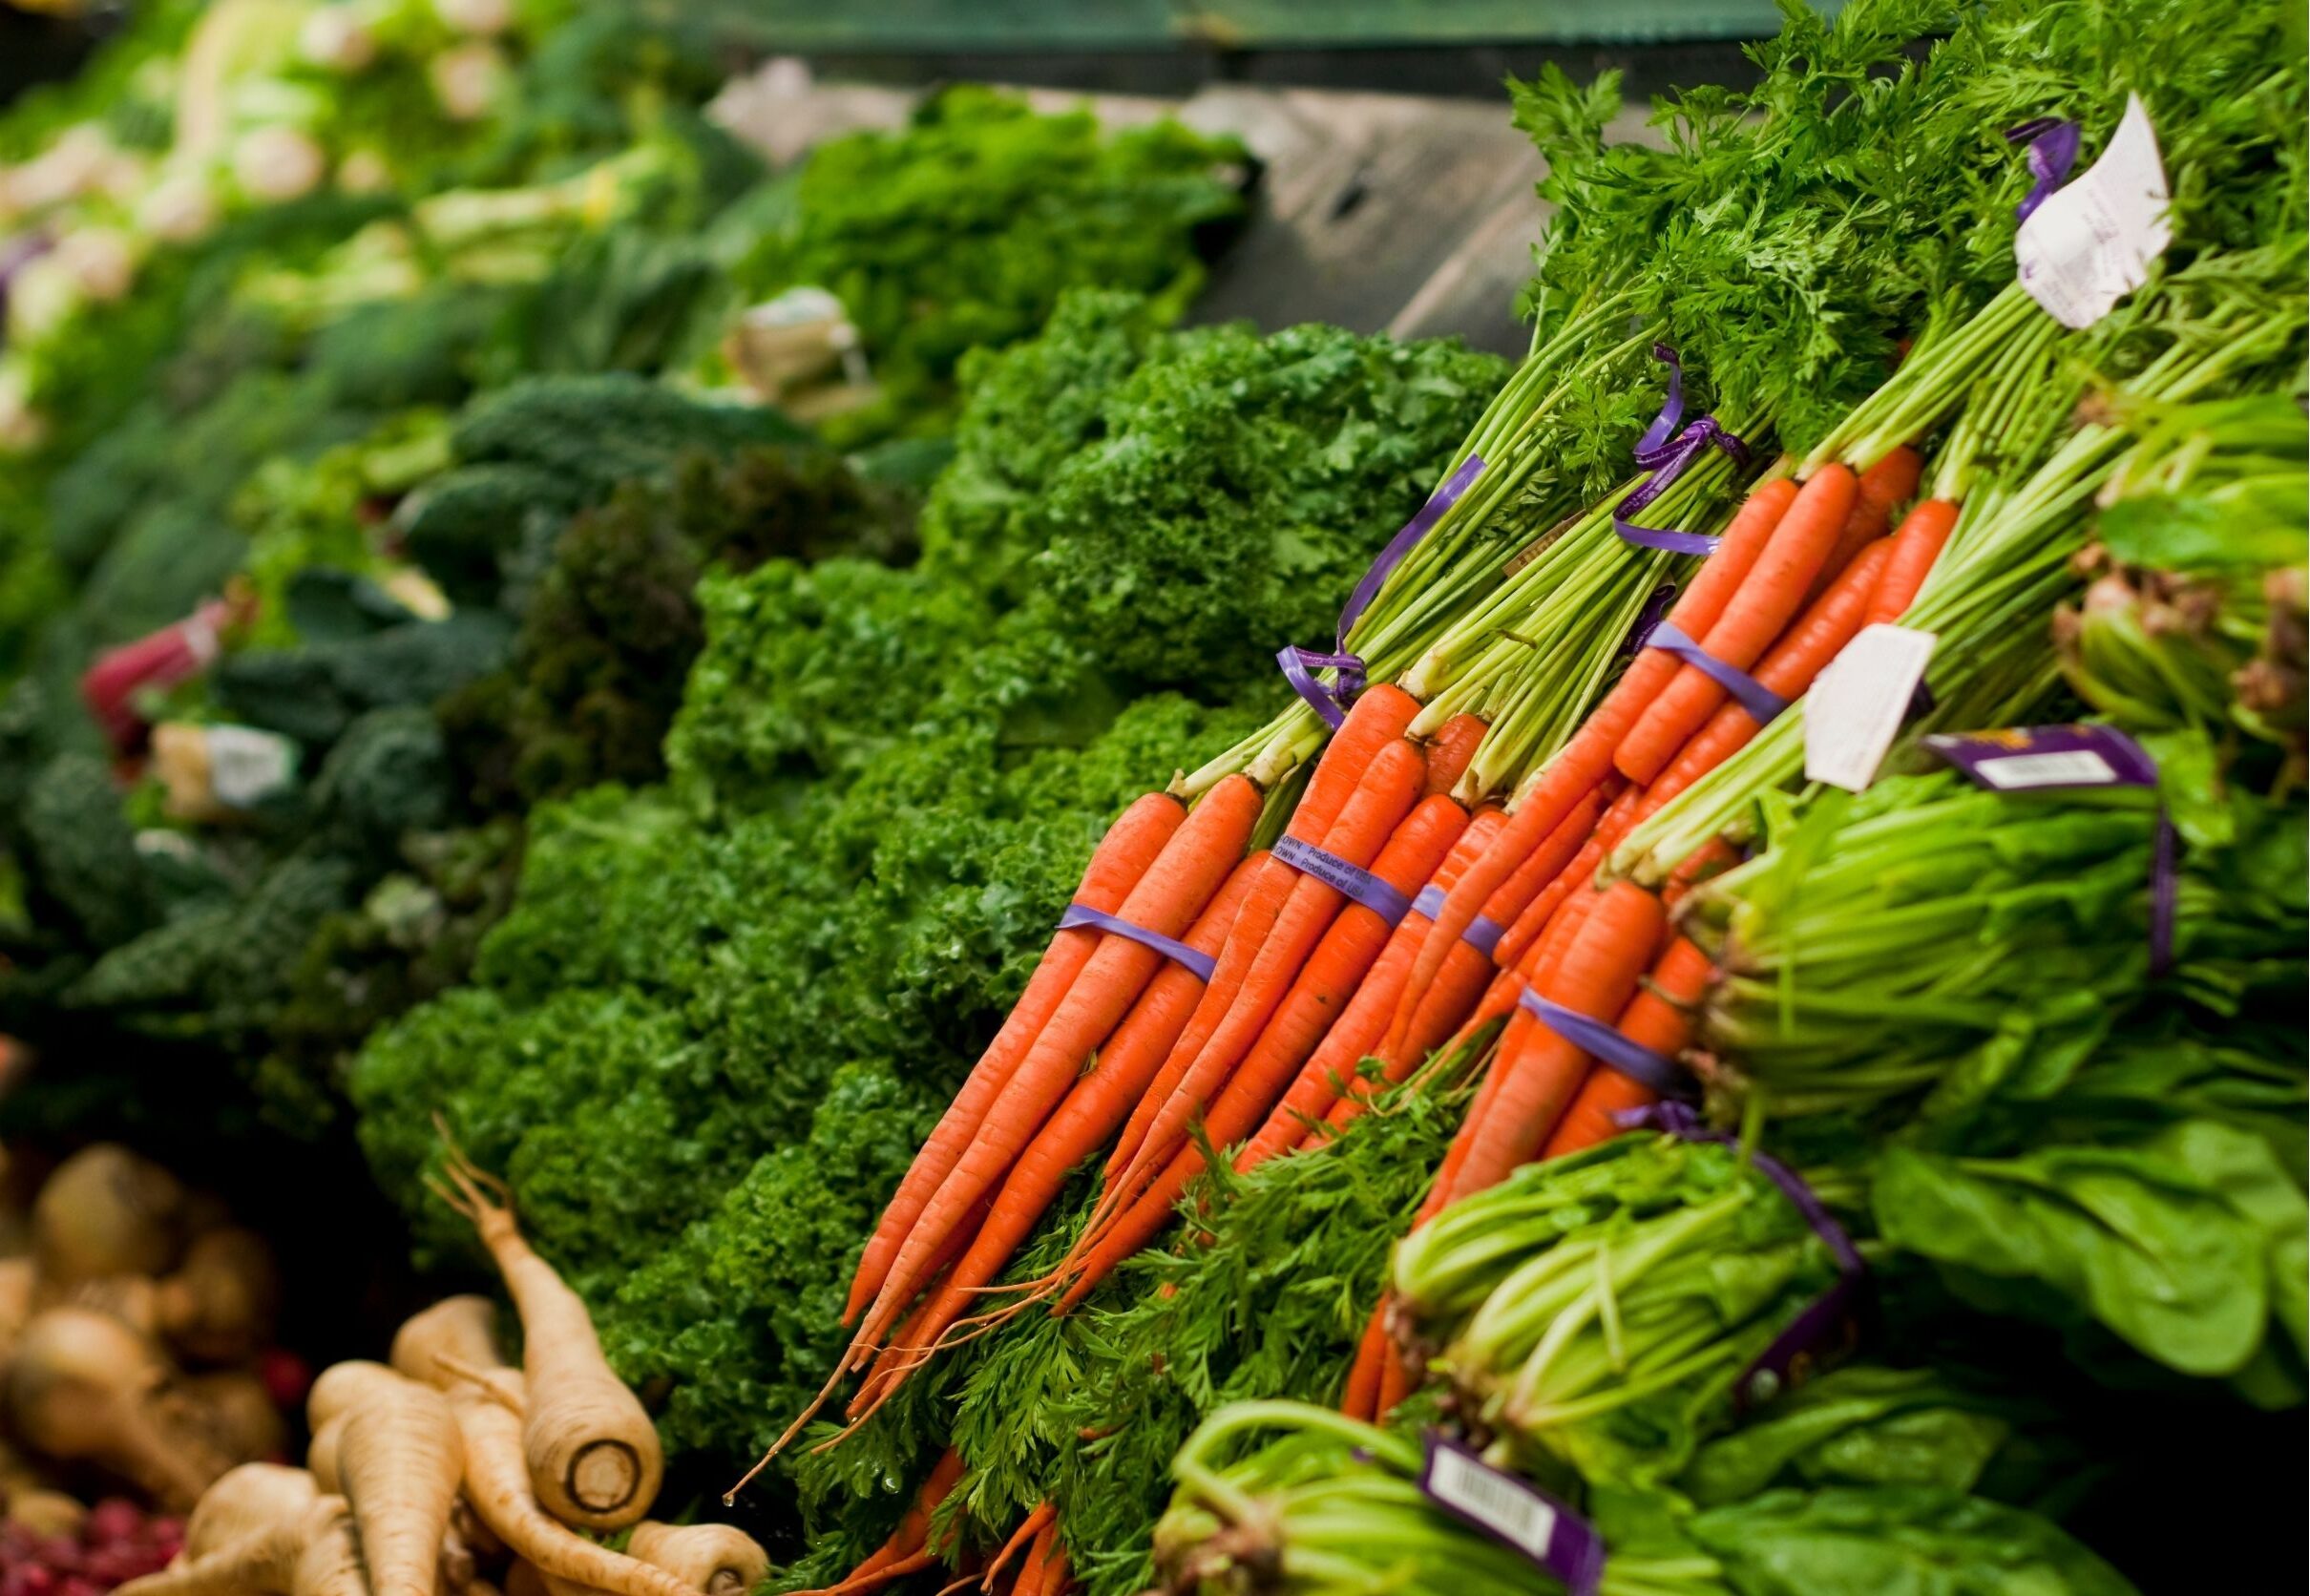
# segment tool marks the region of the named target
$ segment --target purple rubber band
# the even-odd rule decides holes
[[[1183,942],[1080,902],[1069,904],[1057,924],[1060,930],[1087,927],[1131,939],[1160,954],[1190,972],[1208,985],[1215,970],[1216,959]]]
[[[1343,723],[1345,710],[1366,684],[1364,662],[1347,647],[1349,634],[1379,591],[1386,578],[1487,468],[1483,458],[1472,453],[1434,493],[1416,514],[1391,538],[1352,592],[1340,614],[1335,632],[1335,651],[1330,654],[1290,645],[1276,657],[1285,676],[1294,691],[1335,729]],[[1315,681],[1312,672],[1326,667],[1341,673],[1329,687]]]
[[[1412,900],[1389,883],[1320,848],[1287,835],[1271,846],[1271,856],[1292,869],[1318,879],[1380,916],[1392,929],[1412,910]]]
[[[1706,413],[1670,439],[1682,417],[1683,402],[1681,364],[1672,346],[1655,344],[1652,355],[1670,368],[1669,393],[1661,411],[1633,451],[1636,465],[1654,473],[1617,506],[1613,523],[1618,536],[1632,545],[1702,556],[1712,553],[1720,540],[1707,535],[1638,525],[1629,518],[1662,495],[1707,448],[1715,447],[1745,466],[1749,458],[1748,445]]]
[[[1589,1522],[1563,1501],[1526,1480],[1487,1464],[1475,1450],[1433,1429],[1426,1434],[1418,1488],[1439,1509],[1482,1536],[1516,1552],[1564,1586],[1567,1596],[1597,1596],[1607,1557],[1603,1539]]]
[[[2080,149],[2081,128],[2075,121],[2042,116],[2006,131],[2004,136],[2008,143],[2026,144],[2025,158],[2036,182],[2016,210],[2017,222],[2026,220],[2068,179]]]
[[[1828,1248],[1838,1266],[1839,1279],[1799,1312],[1738,1376],[1732,1388],[1736,1406],[1744,1411],[1753,1403],[1769,1399],[1792,1383],[1792,1373],[1816,1356],[1824,1342],[1849,1334],[1855,1302],[1866,1265],[1851,1238],[1799,1175],[1781,1161],[1758,1149],[1751,1149],[1750,1162],[1780,1189],[1800,1216]],[[1650,1125],[1682,1140],[1738,1146],[1734,1137],[1706,1127],[1687,1103],[1665,1102],[1614,1114],[1615,1122],[1629,1128]]]
[[[1623,1036],[1609,1024],[1542,997],[1528,986],[1519,998],[1520,1006],[1555,1033],[1609,1068],[1666,1099],[1689,1097],[1693,1089],[1689,1073],[1674,1060]]]
[[[1713,656],[1673,623],[1664,620],[1644,640],[1643,647],[1661,650],[1687,662],[1725,688],[1762,726],[1789,708],[1789,701],[1768,689],[1748,673]]]
[[[1462,933],[1460,938],[1488,957],[1492,957],[1507,928],[1486,916],[1478,914]],[[1433,921],[1439,917],[1447,896],[1444,888],[1430,882],[1412,899],[1411,910]]]
[[[1289,684],[1334,731],[1345,723],[1346,707],[1365,684],[1361,659],[1351,653],[1327,654],[1289,644],[1277,656],[1277,662]],[[1334,685],[1327,686],[1313,679],[1313,669],[1332,668],[1341,673]]]

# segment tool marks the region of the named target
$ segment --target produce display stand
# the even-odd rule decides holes
[[[91,48],[15,61],[0,115],[0,1596],[2006,1596],[2299,1586],[2310,1380],[2310,38],[2278,0],[1856,0],[1852,3],[771,0],[150,0],[7,24]]]

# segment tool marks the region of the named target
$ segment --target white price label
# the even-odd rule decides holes
[[[1978,759],[1972,767],[1981,780],[1997,788],[2010,790],[2053,786],[2068,788],[2116,784],[2120,776],[2099,753],[2083,749]]]
[[[1556,1510],[1530,1489],[1456,1450],[1438,1449],[1431,1456],[1425,1484],[1430,1495],[1539,1563],[1548,1562],[1559,1520]]]
[[[2014,242],[2020,281],[2026,291],[2061,324],[2071,328],[2090,327],[2147,279],[2150,266],[2171,242],[2170,196],[2155,135],[2138,95],[2130,94],[2124,116],[2100,158],[2087,171],[2043,201],[2020,226]]]
[[[1858,792],[1865,789],[1873,780],[1909,708],[1936,644],[1936,635],[1888,623],[1877,623],[1864,628],[1819,675],[1803,700],[1806,778]]]
[[[210,789],[217,801],[233,808],[246,808],[288,786],[295,770],[295,746],[284,738],[251,727],[222,724],[205,727],[205,740],[210,767]]]

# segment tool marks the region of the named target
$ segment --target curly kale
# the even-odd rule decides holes
[[[961,431],[960,457],[925,512],[928,556],[959,571],[990,572],[1002,598],[1034,610],[1051,630],[1078,633],[1110,670],[1145,682],[1223,696],[1271,674],[1277,646],[1329,637],[1340,601],[1377,550],[1418,504],[1508,368],[1450,340],[1406,344],[1310,325],[1262,338],[1246,326],[1213,327],[1145,341],[1140,311],[1111,295],[1068,300],[1039,343],[987,363]],[[1067,452],[1018,434],[1044,394],[1055,396]],[[1085,373],[1117,373],[1136,343],[1143,358],[1091,408],[1080,403]]]
[[[739,277],[761,296],[807,284],[836,294],[860,332],[881,395],[873,406],[830,420],[830,435],[852,443],[900,430],[937,430],[952,416],[955,368],[968,350],[1008,345],[1038,331],[1067,286],[1095,284],[1154,296],[1161,321],[1173,320],[1200,284],[1199,236],[1239,215],[1244,206],[1231,179],[1249,158],[1235,140],[1205,137],[1169,119],[1105,136],[1089,112],[1038,116],[1017,95],[963,85],[931,96],[903,130],[851,134],[820,145],[803,169],[789,225],[766,238]]]
[[[41,898],[57,907],[83,942],[100,949],[127,941],[152,922],[154,906],[149,882],[116,783],[103,762],[90,755],[65,754],[51,761],[31,780],[13,829],[32,884]]]

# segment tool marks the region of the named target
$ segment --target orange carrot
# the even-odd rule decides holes
[[[892,1351],[918,1354],[897,1364],[890,1379],[871,1378],[860,1394],[863,1400],[892,1385],[922,1360],[982,1288],[998,1274],[1061,1188],[1076,1166],[1104,1142],[1146,1086],[1186,1018],[1202,984],[1191,969],[1168,962],[1097,1054],[1091,1071],[1080,1079],[1004,1181],[983,1226],[977,1229],[966,1252],[905,1334],[892,1336]],[[1184,941],[1208,956],[1219,947],[1250,884],[1255,861],[1245,859]]]
[[[1489,726],[1483,718],[1464,712],[1446,721],[1427,746],[1428,773],[1422,795],[1450,793],[1463,775]]]
[[[1144,1120],[1135,1114],[1123,1138],[1106,1170],[1109,1189],[1136,1155],[1149,1126],[1232,1006],[1299,878],[1298,873],[1263,853],[1261,867],[1218,959],[1214,974],[1151,1091],[1160,1095]],[[1362,693],[1330,742],[1287,827],[1286,835],[1320,847],[1376,756],[1399,741],[1420,708],[1416,699],[1389,683]]]
[[[1212,1147],[1228,1146],[1250,1131],[1268,1112],[1321,1039],[1388,936],[1390,926],[1378,913],[1357,902],[1343,907],[1256,1041],[1212,1102],[1205,1124]],[[1060,1312],[1082,1300],[1120,1261],[1135,1252],[1168,1222],[1172,1208],[1189,1180],[1206,1166],[1202,1148],[1190,1141],[1179,1148],[1159,1175],[1116,1221],[1085,1234],[1080,1270],[1059,1307]],[[1420,801],[1375,860],[1371,873],[1406,894],[1435,872],[1467,822],[1464,812],[1451,797],[1438,793]]]
[[[1712,972],[1709,957],[1690,938],[1677,935],[1653,967],[1643,987],[1624,1008],[1615,1027],[1621,1034],[1663,1056],[1674,1058],[1690,1042],[1694,1009],[1703,996]],[[1592,1069],[1547,1142],[1542,1156],[1548,1159],[1586,1148],[1620,1133],[1617,1113],[1649,1104],[1655,1097],[1647,1087],[1620,1072],[1599,1065]]]
[[[1445,956],[1441,971],[1427,994],[1413,1009],[1410,1023],[1382,1048],[1380,1055],[1392,1071],[1406,1073],[1460,1026],[1470,1009],[1496,976],[1498,949],[1488,956],[1463,938]],[[1528,903],[1542,894],[1576,857],[1584,839],[1593,830],[1615,778],[1610,778],[1577,803],[1549,835],[1526,855],[1483,907],[1483,914],[1496,924],[1512,925]]]
[[[1411,1366],[1401,1347],[1395,1344],[1392,1336],[1381,1365],[1379,1385],[1376,1399],[1375,1423],[1384,1423],[1388,1417],[1412,1390]]]
[[[1312,1125],[1347,1101],[1365,1102],[1376,1088],[1373,1082],[1356,1071],[1378,1041],[1380,1029],[1387,1023],[1429,921],[1416,909],[1395,929],[1382,952],[1357,986],[1347,1006],[1282,1100],[1236,1161],[1239,1172],[1301,1144]],[[1502,811],[1490,807],[1478,810],[1433,876],[1434,883],[1446,891],[1467,861],[1482,850],[1505,819]]]
[[[1339,1409],[1347,1417],[1369,1422],[1375,1418],[1385,1361],[1395,1348],[1385,1321],[1389,1296],[1384,1290],[1366,1325],[1342,1393]]]
[[[1834,462],[1822,467],[1802,489],[1740,589],[1701,640],[1706,652],[1719,662],[1746,672],[1803,605],[1815,577],[1821,571],[1853,508],[1858,487],[1850,469]],[[1697,666],[1686,663],[1628,729],[1613,757],[1614,766],[1633,781],[1649,783],[1727,695],[1725,688]]]
[[[1894,552],[1867,615],[1865,623],[1897,622],[1912,604],[1951,535],[1959,515],[1959,506],[1952,501],[1935,498],[1922,501],[1905,517],[1894,537]]]
[[[1586,1054],[1544,1023],[1535,1022],[1513,1057],[1505,1044],[1492,1068],[1502,1083],[1473,1132],[1468,1151],[1450,1190],[1450,1200],[1488,1187],[1538,1152],[1580,1083]],[[1639,976],[1649,964],[1666,917],[1655,895],[1625,880],[1605,891],[1586,910],[1581,929],[1541,991],[1544,998],[1577,1013],[1609,1022],[1625,1007]]]
[[[1656,650],[1645,650],[1511,809],[1507,825],[1449,894],[1414,968],[1387,1040],[1390,1052],[1406,1042],[1417,1011],[1451,953],[1490,897],[1610,769],[1613,754],[1637,718],[1676,675],[1677,661]],[[1776,478],[1754,489],[1729,524],[1717,550],[1705,560],[1668,618],[1689,636],[1702,636],[1713,628],[1799,493],[1787,478]]]
[[[1027,1549],[1055,1521],[1055,1506],[1045,1501],[1036,1506],[1011,1534],[984,1570],[980,1583],[982,1590],[991,1589],[995,1581],[1015,1556]]]
[[[1764,658],[1755,679],[1774,693],[1792,701],[1805,693],[1818,675],[1863,625],[1865,612],[1895,552],[1894,539],[1880,539],[1863,549]],[[1647,811],[1667,803],[1738,751],[1762,728],[1759,722],[1737,701],[1722,704],[1647,790]]]
[[[1345,900],[1343,894],[1314,875],[1290,872],[1296,878],[1246,975],[1240,992],[1149,1126],[1142,1148],[1106,1195],[1118,1204],[1133,1196],[1137,1186],[1161,1169],[1184,1138],[1189,1121],[1203,1109],[1263,1030]],[[1426,763],[1417,747],[1398,737],[1369,761],[1365,777],[1321,845],[1329,853],[1359,868],[1369,868],[1414,804]],[[1242,935],[1240,917],[1229,946]]]
[[[1016,1004],[913,1163],[867,1245],[852,1280],[842,1321],[850,1325],[879,1291],[909,1231],[976,1131],[986,1112],[1102,939],[1099,932],[1078,927],[1056,933]],[[1186,813],[1178,801],[1166,794],[1150,793],[1134,802],[1109,830],[1093,854],[1075,899],[1106,913],[1116,913]]]
[[[950,1241],[968,1208],[983,1196],[1066,1094],[1087,1059],[1121,1020],[1166,958],[1131,937],[1104,935],[1005,1086],[972,1143],[909,1233],[857,1334],[862,1345],[882,1334],[931,1273],[930,1259]],[[1170,937],[1186,931],[1236,864],[1263,804],[1256,784],[1240,775],[1228,777],[1207,794],[1173,833],[1123,903],[1121,917]]]
[[[1014,1586],[1012,1596],[1051,1596],[1049,1582],[1056,1554],[1056,1522],[1054,1517],[1046,1520],[1036,1532]]]
[[[1922,455],[1906,445],[1899,447],[1858,473],[1855,501],[1834,547],[1811,587],[1814,598],[1865,548],[1886,535],[1895,513],[1914,495],[1923,468]]]

